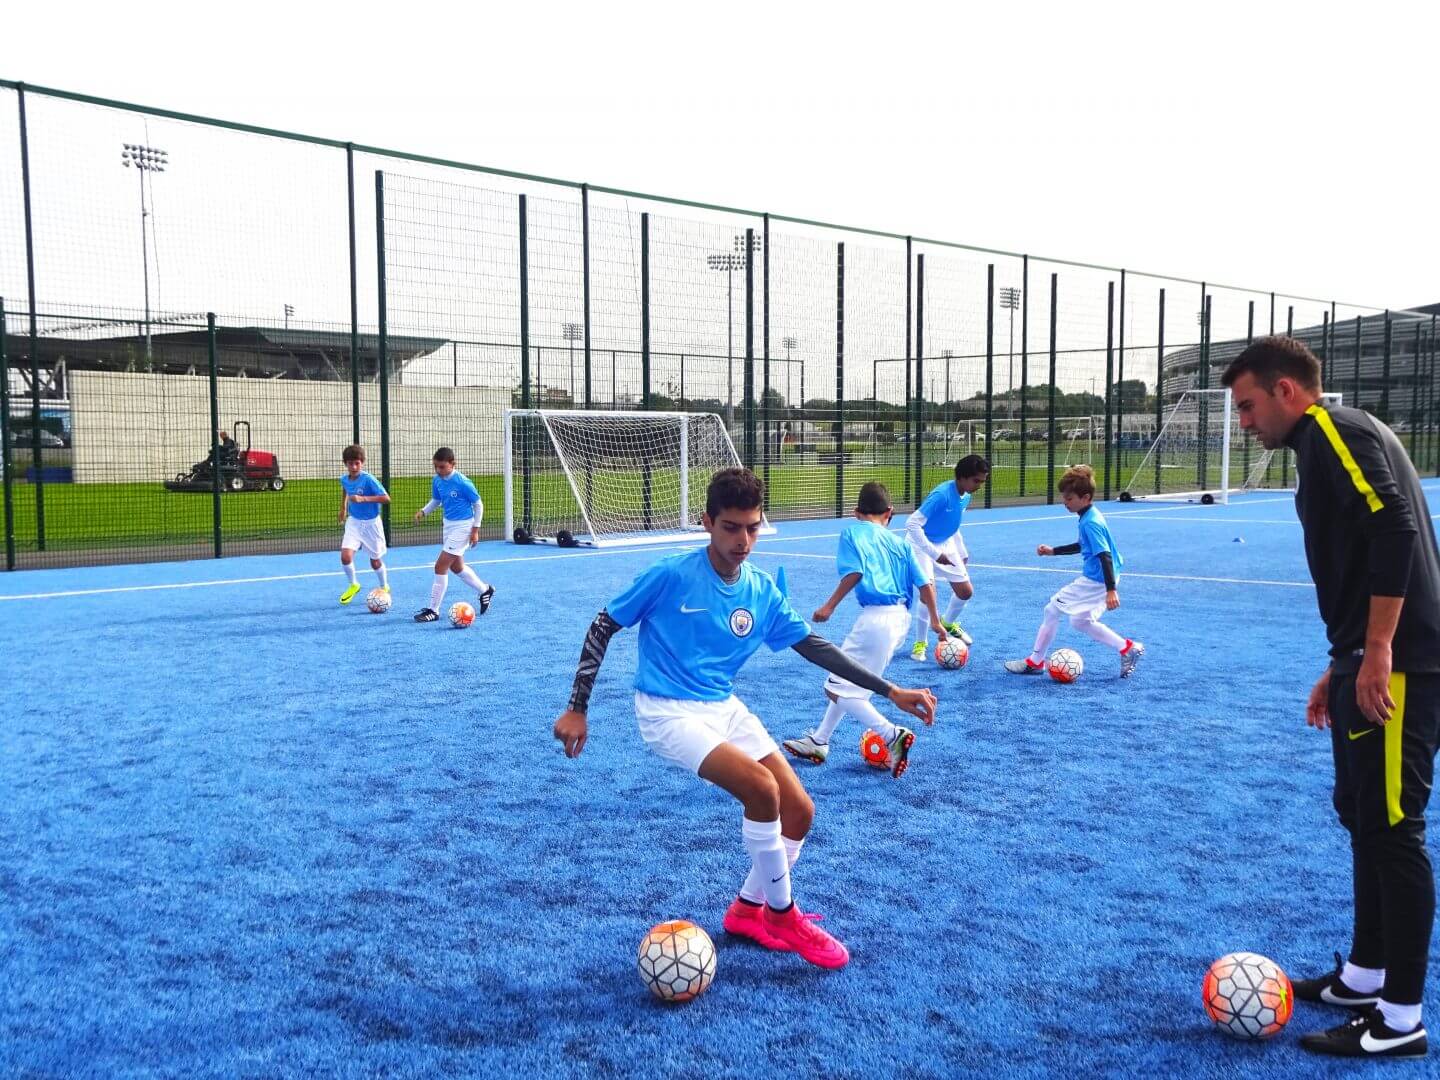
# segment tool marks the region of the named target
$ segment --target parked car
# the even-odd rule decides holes
[[[34,444],[33,429],[26,427],[11,427],[9,432],[11,446],[16,447],[31,448]],[[39,444],[42,449],[60,449],[66,445],[63,439],[47,430],[41,429],[39,433]]]

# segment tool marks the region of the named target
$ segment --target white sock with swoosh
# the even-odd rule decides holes
[[[781,834],[780,820],[765,822],[753,821],[747,817],[742,820],[742,835],[745,847],[752,859],[752,874],[757,875],[766,904],[776,910],[787,909],[791,903],[791,886],[788,861]]]

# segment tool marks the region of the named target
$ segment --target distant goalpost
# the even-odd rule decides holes
[[[505,410],[503,426],[505,537],[517,543],[552,543],[568,547],[658,543],[701,539],[705,534],[700,519],[709,482],[717,471],[742,464],[720,416],[710,413],[518,409]],[[762,533],[774,533],[767,519],[762,521]]]

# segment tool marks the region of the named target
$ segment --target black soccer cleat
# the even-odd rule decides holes
[[[487,587],[477,595],[477,603],[478,613],[482,615],[487,612],[495,593],[495,589],[493,585],[487,585]]]
[[[413,616],[414,620],[419,623],[436,622],[439,618],[439,614],[434,610],[427,607],[422,609]]]
[[[1379,994],[1363,994],[1346,986],[1341,979],[1344,963],[1340,953],[1335,953],[1336,967],[1333,973],[1313,978],[1292,981],[1294,996],[1300,1000],[1354,1009],[1367,1009],[1377,1005],[1380,999]]]
[[[1373,1008],[1353,1016],[1344,1023],[1322,1032],[1301,1036],[1300,1045],[1308,1051],[1336,1056],[1368,1058],[1415,1058],[1427,1056],[1428,1048],[1427,1034],[1422,1025],[1409,1032],[1400,1032],[1389,1028],[1379,1010]]]

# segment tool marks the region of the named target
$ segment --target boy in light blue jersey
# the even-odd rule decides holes
[[[968,575],[968,552],[959,531],[963,514],[975,492],[987,481],[990,468],[986,458],[972,454],[962,458],[956,463],[953,481],[948,480],[937,486],[907,519],[906,538],[922,557],[935,580],[949,582],[952,594],[943,621],[950,634],[959,638],[968,646],[973,639],[959,624],[959,615],[975,591]],[[929,629],[926,625],[912,646],[911,657],[918,662],[924,662],[929,655]]]
[[[846,948],[793,903],[790,874],[813,818],[814,806],[793,770],[758,718],[733,693],[733,680],[740,667],[763,644],[774,650],[790,647],[810,661],[867,689],[887,694],[902,710],[930,721],[936,702],[930,691],[900,689],[859,666],[809,629],[770,576],[746,563],[763,521],[764,486],[748,469],[732,468],[717,471],[709,486],[702,523],[712,539],[706,548],[669,556],[652,565],[596,617],[587,634],[568,707],[553,727],[568,757],[578,757],[587,741],[587,705],[610,638],[622,627],[640,625],[639,658],[635,679],[635,708],[641,736],[653,752],[727,791],[743,805],[742,836],[752,867],[723,921],[725,930],[778,951],[794,951],[818,967],[839,968],[849,960]]]
[[[846,527],[840,535],[836,562],[840,581],[832,596],[811,616],[815,622],[827,622],[846,595],[853,590],[862,610],[840,650],[867,670],[882,674],[897,648],[908,638],[911,595],[917,591],[929,615],[929,624],[943,642],[947,636],[936,609],[935,589],[927,568],[914,548],[887,529],[893,510],[888,490],[882,483],[870,482],[861,487],[854,515],[858,520]],[[870,691],[831,674],[825,683],[825,693],[830,703],[819,726],[799,738],[787,739],[781,744],[791,755],[820,765],[828,758],[830,738],[844,715],[851,714],[882,737],[889,744],[893,777],[899,778],[908,768],[908,756],[916,737],[911,729],[891,723],[872,705]]]
[[[476,590],[476,609],[481,616],[487,612],[496,589],[480,579],[464,562],[463,553],[477,543],[483,516],[483,503],[473,483],[456,469],[454,451],[447,447],[440,447],[433,456],[434,475],[431,500],[415,514],[414,520],[419,523],[436,508],[442,508],[442,550],[435,563],[430,605],[413,616],[416,622],[438,621],[440,607],[448,585],[448,572],[452,571],[466,584]]]
[[[1069,468],[1057,485],[1066,509],[1079,515],[1079,542],[1056,547],[1038,545],[1038,556],[1081,554],[1083,559],[1083,574],[1054,594],[1048,603],[1030,657],[1005,662],[1004,669],[1013,674],[1038,674],[1045,670],[1047,654],[1057,632],[1061,615],[1068,616],[1071,626],[1120,654],[1120,678],[1130,678],[1146,649],[1143,644],[1121,636],[1098,621],[1106,611],[1121,606],[1117,589],[1118,571],[1124,563],[1102,513],[1092,504],[1095,491],[1093,470],[1088,464]]]
[[[365,454],[363,447],[353,443],[341,453],[347,474],[339,479],[343,494],[337,520],[345,526],[340,554],[342,567],[349,583],[340,598],[341,605],[349,604],[360,590],[353,561],[354,553],[363,547],[370,556],[370,565],[377,575],[382,589],[389,593],[388,572],[383,561],[387,548],[381,512],[382,505],[389,503],[390,497],[378,480],[364,470]]]

